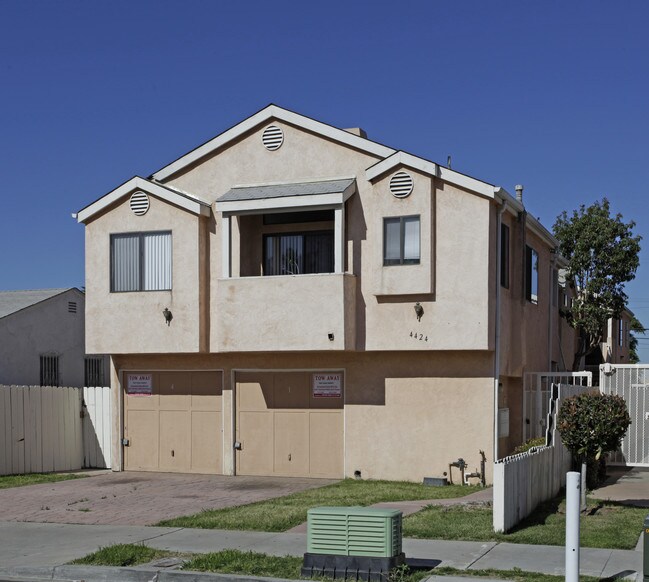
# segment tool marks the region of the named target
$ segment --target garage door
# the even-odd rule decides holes
[[[124,462],[126,470],[222,474],[222,373],[190,371],[182,372],[142,372],[124,372],[125,397],[124,402],[124,435],[128,442],[124,449]]]
[[[249,475],[321,477],[340,478],[344,477],[343,390],[343,374],[318,374],[314,385],[314,374],[305,372],[285,372],[281,373],[262,372],[258,373],[236,373],[236,440],[241,443],[241,449],[236,452],[236,474]]]

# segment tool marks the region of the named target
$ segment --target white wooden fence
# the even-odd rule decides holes
[[[110,388],[100,387],[84,387],[83,394],[84,415],[83,420],[83,433],[84,467],[105,468],[111,468],[111,439],[112,431],[110,399]]]
[[[77,388],[22,386],[0,386],[0,475],[75,470],[85,467],[110,467],[110,423],[109,388],[81,389]],[[84,398],[86,402],[87,414],[84,409]],[[105,453],[98,454],[98,448]]]
[[[533,512],[540,503],[556,496],[565,485],[566,475],[572,465],[572,456],[562,443],[559,433],[556,428],[556,416],[563,399],[593,389],[587,386],[561,384],[551,386],[550,401],[547,406],[548,414],[547,424],[550,443],[545,446],[539,447],[528,452],[504,458],[494,463],[493,490],[493,527],[495,532],[505,532],[510,530],[518,523]]]

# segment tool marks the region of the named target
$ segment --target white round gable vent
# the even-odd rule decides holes
[[[263,144],[269,151],[273,151],[278,149],[282,144],[284,139],[284,135],[282,129],[274,125],[269,125],[264,131],[262,135],[262,140]]]
[[[133,213],[138,216],[142,216],[148,211],[150,204],[148,195],[142,191],[137,191],[132,194],[130,201],[130,207]]]
[[[404,198],[411,194],[413,190],[414,184],[412,176],[406,172],[400,171],[395,174],[390,180],[390,190],[393,195],[398,198]]]

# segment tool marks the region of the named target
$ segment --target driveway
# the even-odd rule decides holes
[[[336,480],[322,479],[200,475],[137,472],[105,472],[101,471],[86,478],[54,483],[34,485],[0,490],[0,520],[7,521],[89,524],[152,525],[164,519],[196,513],[205,509],[216,509],[260,501],[333,483]]]

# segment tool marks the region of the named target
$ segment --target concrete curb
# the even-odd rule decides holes
[[[242,575],[195,572],[144,567],[130,567],[76,566],[65,565],[61,566],[39,568],[21,567],[6,569],[0,569],[0,577],[8,579],[32,580],[36,581],[47,580],[65,582],[114,582],[118,580],[122,582],[297,582],[293,580],[288,580],[276,578],[247,576]]]

